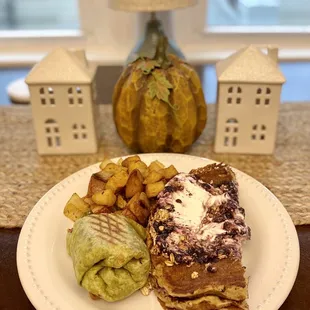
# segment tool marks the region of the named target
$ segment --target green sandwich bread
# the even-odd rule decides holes
[[[144,286],[147,281],[150,269],[150,258],[147,246],[145,245],[146,233],[144,228],[132,220],[119,214],[94,214],[82,218],[76,221],[72,230],[69,230],[67,236],[67,250],[72,259],[76,278],[79,285],[83,287],[92,294],[109,302],[117,301],[125,298]]]

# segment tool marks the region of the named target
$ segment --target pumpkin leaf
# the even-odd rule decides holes
[[[170,102],[169,99],[170,89],[174,88],[173,87],[173,86],[166,77],[163,71],[162,71],[157,70],[152,72],[152,80],[149,82],[148,87],[148,94],[151,98],[152,99],[156,96],[158,99],[163,101],[169,104],[169,105],[172,109],[177,110],[178,108],[177,106],[173,106]]]
[[[147,75],[151,73],[154,68],[159,67],[160,67],[160,64],[155,60],[150,60],[144,59],[137,65],[137,69],[141,69],[143,73]]]

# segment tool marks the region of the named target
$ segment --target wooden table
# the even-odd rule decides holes
[[[309,214],[305,211],[294,218],[294,208],[299,209],[309,207],[309,155],[310,145],[301,134],[309,136],[310,105],[293,105],[294,109],[284,104],[281,110],[279,125],[281,135],[279,135],[277,147],[274,156],[227,156],[214,154],[211,147],[214,134],[214,107],[210,107],[210,116],[207,131],[193,147],[189,154],[203,156],[218,160],[223,160],[259,179],[278,196],[289,211],[296,224],[306,223],[302,214]],[[35,191],[26,197],[29,209],[43,193],[54,184],[69,174],[102,158],[103,154],[107,156],[117,156],[125,154],[126,150],[114,131],[104,126],[105,134],[110,140],[110,146],[99,150],[99,155],[85,157],[79,156],[67,158],[63,157],[57,159],[57,165],[63,165],[67,169],[50,169],[55,160],[54,158],[39,158],[35,152],[33,132],[29,129],[31,125],[30,112],[24,109],[17,111],[2,110],[0,122],[0,139],[3,143],[0,153],[0,212],[2,207],[1,202],[5,205],[13,205],[12,195],[6,193],[6,186],[10,188],[13,194],[18,194],[14,186],[20,185],[15,175],[23,166],[25,176],[30,179],[29,184],[24,183],[20,188],[29,191],[30,184],[35,187]],[[16,251],[20,228],[6,229],[0,228],[0,310],[15,310],[34,309],[23,290],[18,277],[16,263]],[[310,225],[297,226],[301,252],[300,269],[294,287],[280,310],[310,310]],[[291,170],[299,174],[294,183],[294,192],[287,195],[287,182],[283,182],[284,175],[280,174]],[[15,210],[24,203],[25,199],[19,202],[15,196]],[[37,184],[42,177],[37,175],[40,171],[44,172],[44,183]],[[32,167],[36,167],[35,174],[28,173]],[[112,113],[107,110],[106,119]],[[15,164],[12,160],[18,161],[18,169]],[[296,149],[300,149],[300,153],[297,157]],[[291,181],[293,174],[288,174]],[[14,217],[13,211],[9,216]],[[19,139],[17,142],[11,139]],[[3,137],[8,133],[8,137]]]

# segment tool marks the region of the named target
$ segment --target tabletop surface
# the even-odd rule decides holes
[[[111,158],[132,153],[122,143],[117,136],[111,117],[111,106],[100,107],[104,123],[102,127],[103,139],[98,154],[93,155],[57,156],[49,156],[41,157],[36,154],[35,147],[35,140],[31,122],[31,113],[29,108],[17,108],[9,107],[0,109],[0,139],[2,148],[0,155],[0,227],[11,227],[12,229],[0,228],[0,309],[34,309],[24,293],[18,277],[16,265],[16,249],[20,229],[15,227],[20,227],[34,203],[50,188],[56,183],[73,172],[103,159],[104,155]],[[309,193],[310,189],[310,143],[309,134],[310,104],[296,104],[292,105],[284,104],[281,108],[278,131],[277,146],[274,154],[269,156],[215,154],[212,149],[214,134],[215,113],[214,106],[209,107],[208,125],[203,135],[193,146],[188,154],[207,157],[215,160],[224,161],[256,178],[274,192],[282,202],[289,212],[295,224],[310,224],[310,217]],[[298,276],[292,291],[280,310],[310,310],[310,252],[310,225],[305,225],[297,227],[301,250],[301,261]]]

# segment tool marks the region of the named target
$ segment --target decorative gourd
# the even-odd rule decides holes
[[[171,55],[167,57],[165,52],[167,39],[163,38],[159,42],[154,59],[140,58],[128,65],[120,77],[114,89],[113,100],[114,119],[118,133],[127,146],[138,152],[185,152],[200,135],[206,125],[207,109],[199,77],[192,67],[175,56]]]

